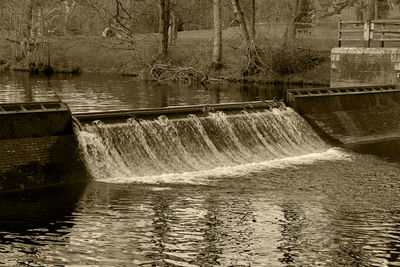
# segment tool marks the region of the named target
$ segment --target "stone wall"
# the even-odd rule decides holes
[[[72,181],[85,179],[86,174],[83,165],[80,161],[77,149],[77,143],[73,135],[66,135],[62,136],[58,136],[31,138],[18,139],[0,140],[0,191],[12,191],[67,183]]]
[[[331,50],[331,87],[341,87],[363,85],[392,84],[400,85],[400,48],[384,48],[338,47]]]
[[[0,172],[2,173],[14,169],[15,167],[32,163],[33,161],[41,164],[45,164],[51,162],[63,162],[67,157],[71,157],[75,152],[75,143],[74,136],[70,135],[71,136],[55,136],[51,137],[29,138],[22,139],[0,140]]]

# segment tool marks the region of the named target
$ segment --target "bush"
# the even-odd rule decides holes
[[[302,72],[309,69],[313,68],[324,60],[318,53],[310,49],[306,49],[297,47],[293,47],[285,49],[277,48],[273,49],[270,53],[270,67],[272,71],[281,75],[287,75]]]

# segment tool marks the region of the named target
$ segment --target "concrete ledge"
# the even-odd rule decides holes
[[[73,134],[71,113],[67,106],[60,102],[39,102],[35,103],[22,103],[0,104],[0,140],[39,137],[44,137],[64,135],[69,135]]]

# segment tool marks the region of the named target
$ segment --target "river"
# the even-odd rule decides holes
[[[219,113],[200,119],[192,116],[181,122],[168,122],[163,119],[139,124],[130,121],[114,125],[86,125],[77,135],[83,150],[83,156],[92,175],[92,181],[84,185],[73,185],[15,197],[3,198],[0,203],[0,266],[281,266],[398,266],[400,262],[400,168],[396,142],[367,145],[355,151],[333,147],[323,142],[299,115],[289,108],[255,113],[245,112],[235,116]],[[208,88],[180,86],[158,86],[134,82],[128,78],[92,75],[54,77],[50,79],[17,73],[0,76],[1,101],[23,101],[53,99],[49,87],[76,112],[176,105],[269,99],[282,96],[279,88],[246,87],[226,85],[215,85]]]
[[[106,111],[112,110],[174,106],[179,105],[209,104],[273,99],[282,97],[282,86],[268,86],[260,87],[252,85],[230,84],[212,84],[205,87],[196,85],[162,84],[144,82],[118,75],[91,74],[79,75],[68,75],[56,74],[50,78],[43,75],[33,75],[23,72],[6,72],[0,75],[0,102],[23,102],[57,100],[57,96],[70,106],[72,112]]]

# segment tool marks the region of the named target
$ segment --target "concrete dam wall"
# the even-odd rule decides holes
[[[17,191],[25,189],[62,184],[74,180],[71,170],[76,174],[78,170],[83,170],[83,166],[79,162],[77,152],[76,140],[73,134],[71,113],[66,105],[60,102],[38,102],[36,103],[24,103],[0,104],[0,192],[4,192]]]
[[[341,144],[349,144],[371,142],[387,139],[400,137],[400,90],[393,86],[378,86],[372,87],[360,86],[362,87],[333,88],[329,88],[294,90],[287,90],[286,95],[286,100],[289,106],[295,109],[301,115],[323,136],[329,140]]]

